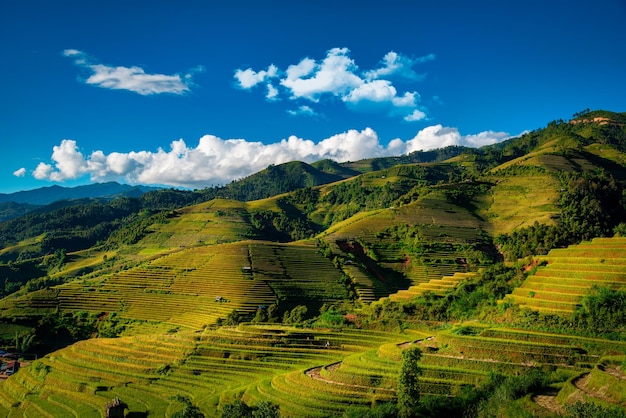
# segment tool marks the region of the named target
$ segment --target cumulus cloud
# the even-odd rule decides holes
[[[17,177],[24,177],[25,173],[26,173],[26,169],[23,167],[13,172],[13,175]]]
[[[266,79],[276,77],[278,70],[278,68],[272,64],[268,68],[267,70],[262,70],[257,72],[249,68],[245,70],[236,69],[234,77],[238,80],[238,86],[243,89],[249,89],[255,86],[260,83],[264,82]]]
[[[415,109],[411,114],[405,116],[404,119],[405,121],[410,122],[422,120],[426,118],[426,114],[420,110],[419,109]]]
[[[180,95],[187,93],[191,88],[193,74],[205,70],[201,65],[184,74],[177,74],[171,75],[146,73],[144,69],[136,66],[129,67],[117,66],[112,66],[96,63],[86,54],[81,51],[73,49],[65,49],[62,54],[67,57],[72,58],[75,65],[89,72],[89,76],[83,80],[86,84],[94,85],[103,88],[118,90],[128,90],[143,95],[149,95],[166,93]]]
[[[350,55],[350,50],[346,48],[334,48],[327,51],[326,56],[320,60],[306,57],[282,70],[272,64],[265,70],[257,71],[251,68],[236,70],[234,75],[238,88],[249,90],[262,83],[266,84],[268,91],[265,99],[278,100],[282,97],[298,101],[317,103],[324,98],[335,98],[345,103],[348,108],[355,111],[382,112],[390,116],[401,117],[409,123],[425,118],[424,108],[418,110],[420,94],[415,91],[399,92],[390,79],[396,77],[414,82],[422,80],[424,76],[417,73],[412,67],[432,60],[436,57],[432,54],[423,57],[411,58],[393,51],[386,54],[381,61],[379,68],[361,71]],[[417,117],[424,113],[424,117]]]
[[[341,96],[360,86],[364,82],[355,72],[357,68],[354,62],[349,56],[348,48],[333,48],[328,52],[326,57],[318,64],[313,62],[309,59],[302,60],[300,64],[288,68],[286,78],[282,79],[280,83],[289,90],[293,98],[303,98],[317,103],[322,95],[329,94],[337,96]]]
[[[222,139],[213,135],[206,135],[200,138],[196,146],[190,146],[182,139],[172,141],[168,150],[160,148],[155,151],[134,151],[126,153],[113,152],[109,154],[96,150],[87,155],[83,154],[74,140],[65,139],[53,149],[50,163],[40,162],[33,172],[34,177],[41,180],[62,181],[88,176],[94,181],[116,180],[134,184],[151,184],[190,188],[200,188],[229,182],[257,172],[271,164],[278,164],[297,160],[311,163],[322,159],[332,159],[339,162],[354,161],[368,158],[406,154],[414,151],[434,149],[452,145],[481,146],[501,141],[509,137],[507,133],[488,131],[473,135],[461,135],[458,129],[436,125],[422,129],[411,139],[405,141],[396,137],[385,146],[373,129],[351,130],[331,136],[318,142],[307,139],[291,136],[278,142],[268,144],[240,139]],[[26,171],[21,169],[14,173]]]
[[[439,124],[427,127],[418,132],[415,137],[405,142],[403,152],[408,153],[420,150],[427,150],[456,145],[471,147],[478,147],[486,145],[490,145],[504,140],[511,137],[508,133],[502,132],[487,131],[474,135],[461,135],[457,128],[445,127]]]

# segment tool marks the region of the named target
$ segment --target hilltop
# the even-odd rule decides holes
[[[101,416],[105,402],[119,396],[134,414],[165,416],[252,416],[252,409],[290,416],[436,416],[448,415],[507,416],[517,410],[538,416],[622,413],[626,402],[623,368],[626,363],[626,257],[626,113],[585,110],[569,121],[555,121],[542,128],[498,144],[477,149],[458,147],[340,164],[326,159],[312,164],[296,162],[273,166],[227,185],[198,190],[152,190],[135,197],[55,203],[0,224],[0,278],[4,279],[0,307],[0,339],[5,350],[39,358],[0,385],[0,411],[11,416]],[[421,374],[410,368],[406,352],[418,357]],[[404,373],[417,373],[419,382],[407,388]],[[419,394],[423,402],[410,408],[406,402]]]

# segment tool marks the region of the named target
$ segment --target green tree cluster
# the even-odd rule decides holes
[[[250,406],[238,398],[233,403],[225,404],[222,408],[221,418],[280,418],[281,416],[278,406],[270,402],[264,401],[259,402],[256,406]]]

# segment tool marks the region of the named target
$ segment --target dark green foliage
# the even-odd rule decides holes
[[[368,159],[360,161],[343,163],[342,166],[363,173],[381,170],[404,164],[428,163],[439,162],[455,157],[464,153],[473,153],[476,149],[460,146],[447,146],[449,147],[426,151],[415,151],[407,155],[392,157],[385,157],[372,159]]]
[[[389,402],[384,402],[386,403],[377,404],[371,408],[359,406],[351,406],[346,410],[342,416],[344,418],[396,418],[398,413],[396,404]]]
[[[460,283],[458,287],[443,297],[429,292],[402,303],[385,303],[373,305],[369,321],[384,324],[394,324],[412,320],[445,321],[461,320],[478,317],[483,317],[497,312],[497,301],[503,297],[522,282],[524,274],[520,268],[504,266],[503,262],[487,267],[474,278],[467,279]]]
[[[561,181],[563,186],[559,205],[561,209],[561,214],[555,225],[548,226],[537,223],[531,226],[497,237],[496,241],[507,260],[514,260],[535,254],[546,254],[550,249],[578,243],[583,240],[589,240],[595,237],[610,236],[619,225],[626,217],[626,186],[604,172],[594,174],[561,174]]]
[[[618,339],[626,339],[626,290],[616,290],[604,287],[598,288],[594,288],[592,293],[584,297],[581,302],[581,306],[576,311],[574,317],[577,327],[600,334],[611,336]]]
[[[320,314],[320,316],[316,318],[315,325],[323,327],[341,327],[345,325],[346,321],[343,313],[333,307],[331,307]]]
[[[0,265],[0,296],[5,296],[15,292],[20,289],[23,285],[32,280],[46,281],[46,268],[39,263],[32,261],[25,261],[21,262],[10,262],[5,265]]]
[[[176,401],[182,404],[182,408],[170,416],[173,418],[202,418],[205,416],[200,410],[197,406],[193,405],[190,399],[185,396],[177,395],[172,398]]]
[[[310,188],[305,188],[299,189],[291,193],[288,198],[292,203],[305,213],[308,214],[312,213],[316,208],[319,201],[319,191],[314,189]]]
[[[244,319],[241,315],[237,310],[232,310],[229,314],[226,319],[223,323],[225,325],[234,326],[232,325],[237,325],[243,321]],[[220,324],[218,323],[218,325],[222,325]]]
[[[156,223],[166,223],[169,215],[165,212],[160,212],[154,213],[150,211],[144,210],[140,212],[132,214],[122,220],[122,227],[112,232],[105,241],[105,248],[113,249],[125,245],[131,245],[137,242],[146,235],[149,227]]]
[[[317,185],[330,183],[345,178],[342,176],[324,172],[317,169],[305,163],[299,162],[291,162],[285,164],[268,166],[267,168],[244,179],[231,183],[218,193],[219,197],[227,197],[239,200],[255,200],[273,196],[305,187],[311,187]]]
[[[562,182],[566,190],[562,195],[560,202],[562,213],[560,223],[565,231],[570,235],[572,240],[588,240],[594,237],[610,235],[614,227],[626,217],[626,189],[623,184],[616,181],[613,177],[606,173],[600,173],[596,175],[585,175],[581,176],[565,175]]]
[[[124,330],[130,321],[119,317],[115,313],[107,314],[98,314],[90,312],[78,311],[71,313],[57,313],[44,315],[38,320],[36,336],[32,342],[32,347],[35,352],[40,353],[47,353],[75,342],[93,337],[116,337]]]
[[[516,400],[530,393],[536,392],[547,385],[547,378],[542,371],[536,368],[531,368],[530,370],[520,375],[510,376],[506,376],[494,373],[490,375],[489,381],[478,390],[478,394],[473,405],[468,405],[466,409],[475,411],[475,415],[481,417],[491,417],[495,418],[505,416],[509,416],[514,412],[519,411],[519,406],[511,404]]]
[[[257,237],[261,239],[276,241],[281,242],[285,242],[307,238],[312,236],[315,230],[305,217],[300,214],[300,216],[289,216],[288,212],[283,211],[277,212],[269,210],[262,210],[260,211],[254,211],[250,213],[250,222],[255,229]]]
[[[407,418],[416,416],[420,400],[419,381],[422,371],[418,363],[421,359],[422,353],[418,347],[410,347],[402,350],[402,364],[398,384],[397,398],[398,400],[398,416],[402,418]]]
[[[266,322],[268,321],[268,317],[267,308],[263,306],[262,308],[261,306],[257,308],[254,318],[252,320],[253,323],[259,323]]]
[[[574,403],[566,405],[565,409],[568,415],[573,418],[622,418],[626,417],[626,411],[622,408],[618,406],[610,407],[605,407],[589,402],[584,402],[578,401]]]
[[[556,247],[558,243],[565,241],[563,234],[557,227],[540,224],[536,221],[532,226],[518,229],[509,234],[504,234],[497,237],[495,241],[506,260],[513,261],[531,255],[546,255],[550,249]]]
[[[38,208],[38,206],[33,205],[25,203],[5,202],[0,204],[0,222],[3,222],[20,217]]]
[[[284,313],[283,319],[283,323],[288,324],[298,324],[304,321],[306,317],[308,309],[306,305],[299,305],[295,307],[290,311]]]
[[[270,402],[264,401],[259,402],[256,406],[249,406],[241,400],[237,399],[233,403],[224,405],[222,408],[221,418],[280,418],[281,416],[278,406]]]
[[[261,401],[253,408],[252,415],[253,418],[280,418],[281,416],[279,410],[279,406],[267,401]]]

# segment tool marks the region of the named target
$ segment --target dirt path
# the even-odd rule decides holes
[[[624,375],[623,371],[620,369],[613,367],[608,367],[608,368],[601,364],[597,365],[598,369],[615,377],[622,380],[626,380],[626,375]]]
[[[556,396],[558,392],[543,392],[545,393],[535,395],[532,399],[536,404],[550,411],[551,412],[561,416],[565,415],[565,411],[563,407],[556,401]]]
[[[590,373],[586,373],[572,380],[572,384],[579,390],[584,393],[590,396],[600,399],[604,401],[612,404],[616,404],[615,400],[610,398],[605,395],[607,394],[595,390],[588,387],[588,382],[590,378]]]

